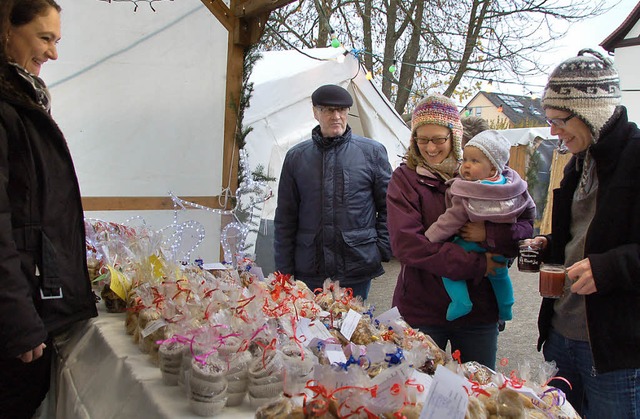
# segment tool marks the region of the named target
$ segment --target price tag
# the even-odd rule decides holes
[[[429,375],[413,369],[410,379],[415,385],[416,389],[415,393],[416,397],[415,402],[418,403],[424,403],[426,399],[433,380],[433,378]],[[422,385],[422,391],[417,390],[419,385]]]
[[[337,344],[327,344],[325,347],[325,354],[329,360],[331,364],[338,364],[342,363],[343,364],[347,362],[347,359],[342,349],[341,345]]]
[[[454,419],[464,419],[467,410],[468,400],[468,396],[464,386],[469,384],[467,380],[442,366],[438,366],[434,375],[433,381],[431,385],[422,411],[420,415],[420,419],[439,419],[443,418]]]
[[[127,297],[127,293],[131,286],[131,281],[123,273],[111,266],[107,265],[110,275],[110,282],[109,287],[117,296],[126,301]]]
[[[404,384],[408,377],[408,367],[403,366],[390,368],[384,370],[372,380],[372,384],[377,385],[378,387],[375,398],[371,399],[369,409],[375,414],[381,415],[386,412],[398,410],[402,406],[405,399],[405,389]]]
[[[351,309],[350,309],[343,321],[340,331],[344,337],[348,340],[350,340],[362,316],[361,314]]]
[[[389,323],[393,322],[399,319],[400,319],[401,316],[397,307],[393,307],[375,318],[377,321],[384,325],[389,325]]]
[[[143,338],[145,338],[157,330],[166,325],[167,325],[166,321],[163,319],[159,319],[149,323],[141,333]]]

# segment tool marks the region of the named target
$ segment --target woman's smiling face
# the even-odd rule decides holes
[[[574,116],[563,123],[559,122],[559,126],[553,123],[550,125],[550,133],[557,136],[564,144],[567,149],[573,154],[579,153],[587,149],[593,143],[593,136],[588,126],[577,116]],[[546,117],[551,120],[554,119],[566,119],[572,115],[569,111],[547,108],[545,111]]]
[[[448,157],[452,149],[451,133],[449,128],[439,125],[429,124],[419,126],[416,130],[414,138],[421,155],[428,164],[433,165],[441,163]],[[448,136],[448,139],[442,144],[436,144],[432,141],[423,144],[415,139],[432,139],[443,138]]]
[[[59,12],[51,6],[44,14],[36,16],[33,20],[26,24],[19,26],[12,26],[9,28],[6,49],[9,59],[22,67],[34,75],[39,75],[43,64],[50,59],[55,61],[58,57],[56,44],[61,39],[61,25]]]

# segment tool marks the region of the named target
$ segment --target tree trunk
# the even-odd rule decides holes
[[[363,46],[366,51],[373,51],[372,30],[371,18],[372,14],[372,0],[356,0],[355,5],[362,22],[363,34]],[[371,70],[373,67],[373,58],[372,54],[363,54],[362,59],[366,68]]]
[[[330,37],[331,33],[330,19],[333,12],[332,4],[332,0],[315,0],[314,4],[319,17],[318,34],[316,42],[316,47],[326,47],[330,45],[331,39]]]
[[[449,97],[453,95],[454,92],[468,68],[469,60],[476,46],[484,21],[485,16],[490,2],[485,0],[473,0],[472,8],[469,17],[464,53],[463,54],[457,70],[452,79],[449,85],[443,94]],[[481,6],[480,10],[477,9]]]
[[[399,114],[403,114],[411,92],[409,87],[413,86],[417,60],[420,52],[421,29],[424,15],[424,1],[418,1],[416,7],[413,19],[412,31],[408,45],[402,59],[403,64],[400,71],[398,92],[396,97],[395,108]]]

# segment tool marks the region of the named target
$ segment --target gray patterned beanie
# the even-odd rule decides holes
[[[553,108],[572,112],[589,127],[596,141],[603,127],[612,116],[621,99],[619,77],[611,61],[598,52],[591,49],[581,49],[577,56],[569,59],[560,64],[551,74],[543,94],[542,102],[543,108]]]
[[[471,147],[478,148],[488,158],[491,163],[501,174],[505,167],[505,166],[509,159],[511,143],[501,134],[494,130],[487,130],[481,132],[475,136],[466,144],[464,148]]]

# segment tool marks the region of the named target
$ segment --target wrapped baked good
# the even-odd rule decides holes
[[[184,348],[183,344],[178,342],[169,340],[164,342],[160,345],[158,353],[160,370],[161,370],[163,381],[167,386],[174,386],[178,385],[178,378],[180,371]]]
[[[255,415],[255,419],[287,419],[291,417],[293,406],[289,398],[284,397],[280,397],[280,398],[273,400],[270,402],[259,407],[256,411]]]
[[[378,341],[381,339],[377,329],[373,325],[368,317],[363,316],[359,321],[351,337],[350,341],[356,344],[361,345],[367,345],[374,342]]]
[[[485,385],[491,382],[493,376],[493,372],[487,367],[479,363],[474,361],[470,361],[462,364],[461,366],[464,376],[471,381],[475,382],[481,385]]]
[[[121,299],[110,287],[108,283],[103,287],[100,295],[103,301],[108,312],[113,313],[121,313],[126,311],[126,304],[125,300]]]
[[[191,373],[189,379],[189,404],[193,412],[201,416],[212,416],[219,412],[225,407],[227,400],[227,390],[228,384],[225,375],[225,365],[214,356],[210,356],[205,360],[193,359],[191,365]]]

